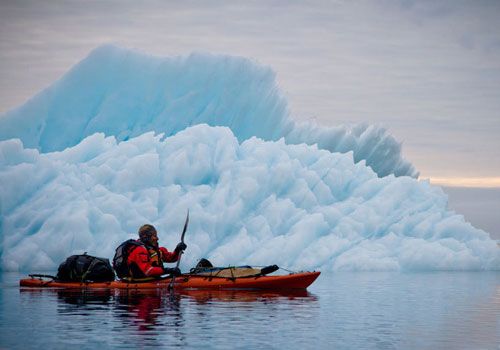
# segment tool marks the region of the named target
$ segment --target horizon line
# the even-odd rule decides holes
[[[428,180],[431,184],[436,185],[448,187],[455,187],[478,188],[500,188],[500,177],[435,177],[429,176],[419,179],[422,180]]]

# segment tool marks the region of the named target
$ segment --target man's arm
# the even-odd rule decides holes
[[[162,255],[162,261],[165,262],[175,262],[178,260],[179,254],[176,250],[172,252],[169,252],[166,248],[162,247],[160,247],[160,251]]]

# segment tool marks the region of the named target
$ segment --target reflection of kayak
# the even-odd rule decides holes
[[[284,275],[268,275],[258,276],[236,277],[203,276],[197,275],[185,275],[174,278],[174,288],[221,289],[305,289],[313,283],[321,272],[301,272]],[[20,280],[20,286],[25,287],[48,288],[66,288],[89,289],[143,289],[168,288],[172,278],[139,282],[114,281],[110,282],[63,282],[44,278],[33,275],[29,278]]]
[[[201,304],[212,301],[231,302],[269,302],[273,300],[281,300],[285,299],[292,300],[296,298],[313,301],[317,298],[305,289],[271,289],[263,290],[235,289],[231,290],[225,289],[180,289],[178,293],[196,302]],[[138,293],[142,293],[144,291],[138,291]]]
[[[269,302],[273,300],[281,300],[285,299],[292,300],[299,298],[302,300],[315,301],[317,300],[316,296],[305,289],[196,289],[188,289],[179,289],[174,292],[176,296],[188,299],[202,304],[210,301],[233,302]],[[124,289],[91,289],[69,288],[47,288],[43,289],[34,287],[36,288],[21,288],[19,292],[31,294],[50,293],[55,293],[59,299],[69,304],[81,304],[101,302],[104,303],[109,301],[113,297],[118,303],[131,304],[137,304],[143,299],[155,298],[159,300],[169,296],[168,292],[164,289],[134,289],[130,290]]]

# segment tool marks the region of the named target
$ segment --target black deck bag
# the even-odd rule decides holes
[[[133,239],[129,239],[119,245],[116,249],[115,254],[113,260],[113,267],[116,272],[116,275],[120,278],[130,277],[129,267],[127,263],[128,257],[132,250],[139,246],[145,246],[141,243]]]
[[[67,258],[64,262],[60,264],[56,278],[57,280],[61,281],[84,282],[103,282],[112,281],[115,279],[115,275],[108,259],[91,256],[85,253],[82,255],[74,255]]]
[[[209,271],[212,267],[213,269],[213,264],[207,259],[205,258],[201,258],[203,259],[200,259],[195,267],[190,269],[190,273],[193,274]]]

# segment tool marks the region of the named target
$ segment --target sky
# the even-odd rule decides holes
[[[500,168],[500,11],[500,1],[420,1],[402,0],[358,1],[228,1],[131,1],[45,1],[1,0],[0,5],[0,113],[16,107],[63,75],[97,46],[110,43],[161,56],[183,55],[196,51],[228,54],[247,57],[274,69],[281,89],[288,99],[291,116],[298,120],[313,120],[322,125],[365,123],[382,125],[403,144],[403,155],[420,170],[421,177],[449,188],[460,188],[450,196],[450,205],[456,209],[471,200],[486,200],[474,210],[467,206],[466,218],[479,217],[486,212],[497,212],[500,205]]]

